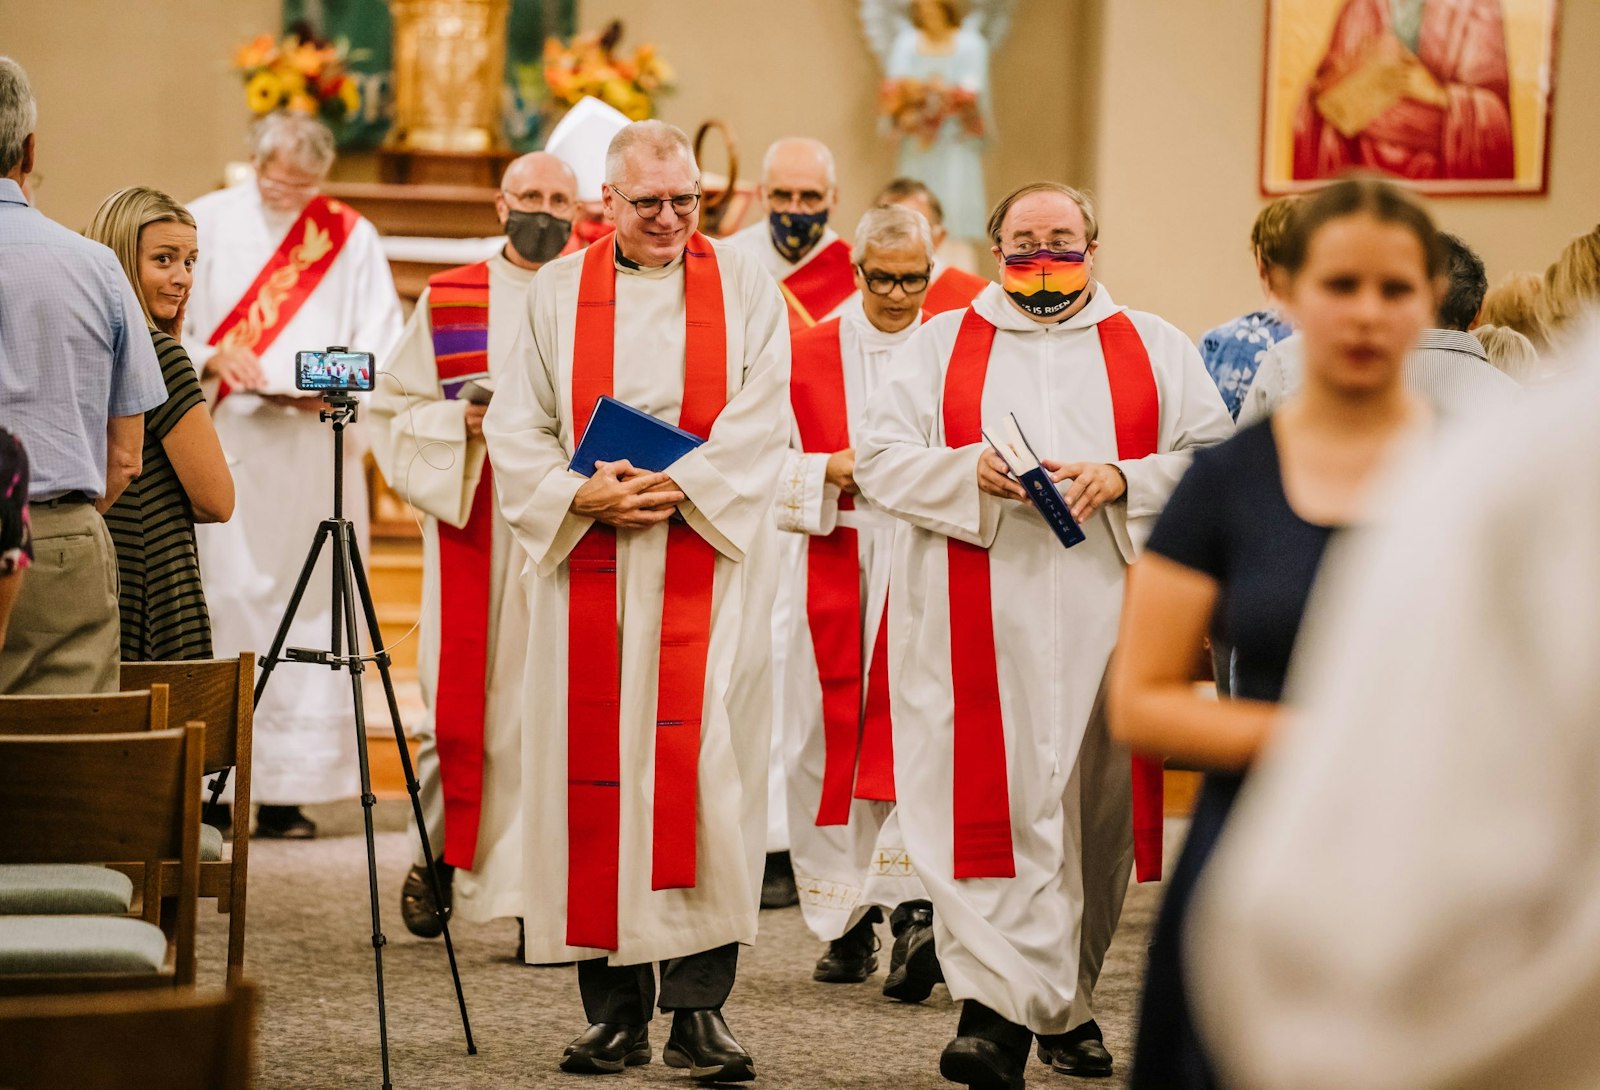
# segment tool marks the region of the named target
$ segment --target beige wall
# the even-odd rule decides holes
[[[185,200],[216,187],[225,161],[244,157],[248,118],[238,77],[229,67],[232,46],[277,24],[278,0],[137,0],[71,0],[47,5],[0,0],[0,52],[14,58],[28,71],[39,106],[38,151],[35,198],[40,209],[67,226],[82,229],[105,196],[129,184],[152,185]]]
[[[1212,0],[1205,4],[1152,0],[1108,0],[1103,15],[1105,64],[1095,111],[1099,133],[1096,187],[1101,207],[1103,249],[1099,271],[1120,303],[1159,312],[1193,335],[1251,307],[1260,296],[1248,248],[1248,230],[1260,203],[1257,174],[1264,25],[1267,0]],[[1569,238],[1600,222],[1600,127],[1592,107],[1600,95],[1600,3],[1569,0],[1562,8],[1547,197],[1439,198],[1431,205],[1443,228],[1458,234],[1484,256],[1492,283],[1511,270],[1543,270]]]

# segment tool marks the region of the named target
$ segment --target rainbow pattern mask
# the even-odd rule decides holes
[[[1003,288],[1016,305],[1032,316],[1044,318],[1054,316],[1069,307],[1086,289],[1089,278],[1089,267],[1086,253],[1078,251],[1056,253],[1047,249],[1041,249],[1033,253],[1004,256]]]

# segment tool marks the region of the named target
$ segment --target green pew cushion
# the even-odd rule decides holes
[[[85,915],[104,914],[111,915],[126,914],[131,908],[133,884],[126,875],[102,866],[82,864],[17,864],[0,866],[0,916],[78,914]]]
[[[157,973],[163,968],[168,942],[160,928],[140,920],[123,917],[72,916],[0,916],[0,974]]]
[[[200,829],[200,858],[202,862],[218,861],[222,860],[223,835],[220,829],[203,823]]]

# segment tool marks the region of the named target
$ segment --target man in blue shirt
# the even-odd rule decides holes
[[[1202,357],[1231,415],[1237,420],[1242,401],[1267,350],[1292,332],[1292,328],[1270,305],[1234,319],[1205,333],[1199,344]],[[1251,231],[1251,246],[1264,293],[1271,296],[1270,277],[1273,270],[1279,263],[1278,253],[1286,235],[1296,197],[1286,196],[1270,202],[1258,214]]]
[[[19,437],[32,467],[29,494],[35,561],[19,595],[0,655],[0,693],[110,693],[118,689],[120,626],[115,552],[101,515],[140,471],[144,412],[165,402],[166,390],[139,304],[113,252],[47,219],[28,204],[26,178],[34,170],[36,107],[25,72],[11,59],[0,56],[0,426]]]

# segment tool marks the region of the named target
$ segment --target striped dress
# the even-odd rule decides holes
[[[212,658],[211,624],[200,578],[192,508],[175,470],[164,451],[162,441],[188,411],[206,405],[198,377],[182,344],[161,331],[151,330],[168,394],[166,402],[146,412],[142,472],[105,515],[116,548],[120,583],[121,651],[123,661]]]

